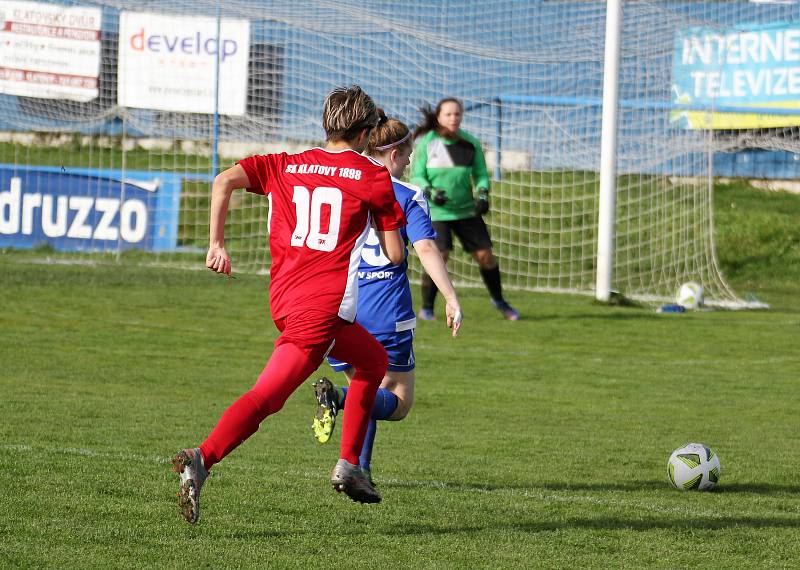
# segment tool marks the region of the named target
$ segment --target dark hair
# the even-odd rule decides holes
[[[356,84],[349,87],[339,87],[330,92],[324,103],[322,120],[327,140],[331,142],[345,141],[349,142],[354,140],[362,130],[374,128],[378,121],[377,108],[372,98],[368,95]]]
[[[378,125],[371,131],[365,154],[373,156],[377,153],[384,152],[391,148],[378,148],[380,147],[403,148],[412,144],[410,136],[404,142],[403,140],[409,133],[409,128],[402,122],[394,118],[388,118],[382,109],[378,109]]]
[[[445,130],[438,122],[438,116],[442,110],[442,106],[446,103],[453,103],[457,104],[463,114],[463,105],[460,100],[452,97],[448,97],[440,100],[434,110],[429,104],[424,105],[419,109],[423,116],[423,121],[414,129],[414,138],[427,134],[429,131],[434,130],[441,136],[447,138],[454,138],[454,135]]]

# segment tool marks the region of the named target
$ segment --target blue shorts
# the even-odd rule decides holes
[[[377,334],[373,335],[384,347],[388,354],[389,361],[388,370],[406,372],[414,370],[415,366],[415,360],[413,348],[413,344],[414,330],[406,330],[406,331]],[[353,367],[350,364],[328,357],[328,362],[334,371],[341,372]]]

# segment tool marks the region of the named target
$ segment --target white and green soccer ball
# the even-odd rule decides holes
[[[668,462],[668,474],[671,484],[676,488],[683,491],[692,490],[705,491],[713,489],[719,481],[721,466],[718,456],[708,447],[700,443],[689,443],[673,451]]]
[[[687,309],[695,309],[703,305],[703,286],[695,282],[689,282],[682,284],[676,296],[676,303]]]

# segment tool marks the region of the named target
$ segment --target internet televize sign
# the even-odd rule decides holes
[[[766,25],[752,25],[740,26],[723,31],[702,27],[690,28],[679,32],[676,37],[673,64],[673,103],[707,106],[709,110],[673,111],[671,119],[688,128],[721,129],[761,128],[800,125],[800,114],[768,115],[769,107],[800,109],[800,24],[774,23]],[[751,113],[712,112],[714,107],[719,105],[752,108],[757,112]]]
[[[136,248],[157,251],[175,250],[177,242],[178,207],[180,198],[179,181],[167,179],[166,183],[154,178],[154,173],[126,173],[125,180],[121,179],[119,172],[83,169],[72,172],[50,167],[23,167],[11,165],[0,165],[0,247],[31,248],[45,244],[58,250],[93,251],[112,251]]]

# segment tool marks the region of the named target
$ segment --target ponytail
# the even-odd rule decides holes
[[[437,113],[428,103],[419,108],[419,110],[423,116],[422,122],[416,127],[413,134],[414,138],[423,136],[429,132],[438,128],[439,126],[437,118]]]
[[[449,102],[457,104],[463,113],[463,105],[460,100],[452,97],[448,97],[440,100],[435,109],[428,104],[423,105],[419,110],[423,116],[423,120],[415,129],[413,135],[415,139],[428,133],[433,130],[441,137],[450,139],[457,138],[457,135],[453,135],[446,131],[438,122],[438,116],[444,104]]]
[[[387,117],[382,109],[377,109],[378,121],[377,125],[370,134],[369,141],[365,150],[365,154],[372,156],[395,148],[399,148],[407,145],[411,146],[411,134],[409,128],[403,123],[397,119]]]

